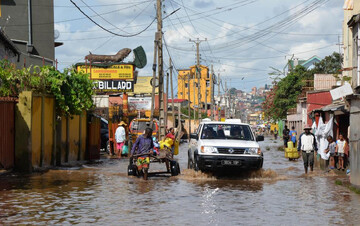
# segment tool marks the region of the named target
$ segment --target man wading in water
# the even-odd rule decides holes
[[[313,171],[314,159],[314,151],[317,151],[317,147],[316,140],[314,134],[310,132],[311,128],[307,126],[304,128],[305,132],[301,134],[299,138],[298,149],[299,152],[302,151],[302,155],[304,164],[305,173],[306,175],[308,171],[308,167],[310,164],[310,170]]]
[[[153,151],[153,147],[154,147],[152,138],[152,134],[153,130],[150,128],[145,128],[145,133],[137,138],[132,148],[131,153],[131,157],[135,154],[137,155],[137,159],[136,163],[139,173],[143,172],[144,179],[147,180],[149,164],[150,164],[150,160],[149,156]]]

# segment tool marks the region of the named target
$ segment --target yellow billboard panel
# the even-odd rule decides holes
[[[133,94],[151,94],[152,92],[152,88],[151,81],[153,77],[151,76],[138,76],[137,79],[135,86],[134,84],[134,89]],[[155,93],[158,93],[158,88],[155,88]],[[130,92],[129,94],[131,94]]]
[[[78,65],[76,69],[80,72],[86,73],[90,73],[90,79],[97,80],[129,80],[134,79],[134,69],[133,65],[129,64],[115,64],[117,65],[112,65],[108,67],[95,66],[85,65]]]

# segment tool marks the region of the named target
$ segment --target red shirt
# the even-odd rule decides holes
[[[175,135],[170,132],[170,134],[169,132],[166,136],[166,138],[169,138],[173,140],[174,142],[175,138]]]

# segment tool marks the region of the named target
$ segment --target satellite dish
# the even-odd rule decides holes
[[[56,28],[54,31],[54,38],[55,40],[59,38],[60,34],[60,33]]]

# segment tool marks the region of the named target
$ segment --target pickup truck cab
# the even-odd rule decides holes
[[[263,162],[263,154],[257,141],[263,141],[264,137],[262,136],[256,137],[248,124],[237,122],[224,122],[214,121],[212,122],[204,122],[200,123],[197,132],[191,135],[191,139],[189,144],[188,157],[188,168],[204,171],[215,171],[223,169],[228,169],[244,171],[245,170],[256,170],[262,168]]]

